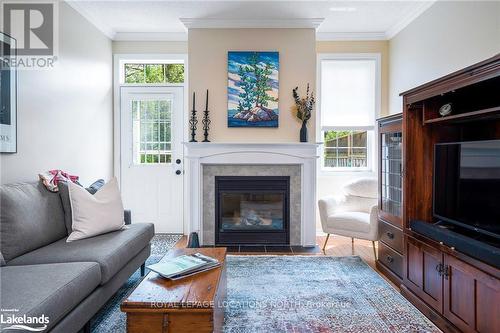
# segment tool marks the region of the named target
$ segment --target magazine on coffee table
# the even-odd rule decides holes
[[[217,259],[198,253],[188,255],[184,255],[166,260],[152,265],[147,266],[147,268],[159,274],[163,277],[173,280],[175,280],[196,274],[219,266],[220,264]]]

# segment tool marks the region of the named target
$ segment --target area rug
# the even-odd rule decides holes
[[[120,311],[120,304],[142,280],[143,278],[140,274],[140,270],[137,270],[117,292],[100,310],[91,320],[91,329],[93,333],[122,333],[126,332],[126,315]],[[156,234],[151,241],[151,254],[146,261],[146,265],[150,265],[158,262],[177,242],[181,237],[180,235],[162,234]]]
[[[227,294],[224,333],[268,333],[291,332],[295,333],[310,332],[326,333],[331,332],[375,333],[390,332],[440,332],[433,324],[396,291],[382,278],[358,257],[294,256],[239,256],[227,255]],[[92,333],[126,333],[126,317],[120,310],[120,304],[143,279],[137,270],[122,287],[91,320]],[[158,262],[175,244],[181,237],[176,235],[156,235],[152,242],[152,254],[147,260],[147,265]]]
[[[227,298],[224,333],[279,332],[360,332],[364,333],[397,332],[441,332],[432,323],[397,292],[371,268],[358,257],[298,256],[227,256]]]

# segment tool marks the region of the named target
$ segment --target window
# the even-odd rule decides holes
[[[320,129],[324,143],[322,165],[324,170],[367,170],[371,169],[373,138],[375,116],[378,112],[379,88],[378,77],[379,55],[325,55],[319,60],[320,90]]]
[[[124,83],[129,84],[153,84],[176,83],[184,83],[184,64],[174,63],[155,64],[143,63],[124,63]]]
[[[153,100],[132,100],[132,106],[133,128],[133,142],[134,164],[160,164],[171,163],[172,154],[171,149],[171,121],[172,99],[155,99]]]
[[[367,168],[368,157],[367,153],[367,131],[324,131],[324,167],[329,168]]]

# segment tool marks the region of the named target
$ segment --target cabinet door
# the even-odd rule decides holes
[[[442,267],[442,253],[439,251],[411,237],[405,236],[405,268],[403,282],[405,286],[424,301],[435,310],[442,313],[443,288],[443,279],[439,269]]]
[[[380,178],[379,182],[380,188],[380,194],[379,213],[380,217],[389,222],[399,226],[403,225],[402,224],[402,158],[403,154],[402,149],[402,125],[401,121],[396,121],[388,124],[380,123],[379,133],[380,151]]]
[[[500,332],[500,281],[456,258],[445,254],[445,260],[444,260],[446,272],[444,276],[444,316],[464,332]]]

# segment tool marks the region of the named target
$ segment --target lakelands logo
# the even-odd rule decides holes
[[[0,314],[0,323],[2,326],[2,331],[11,330],[23,330],[33,332],[41,332],[47,329],[47,325],[48,325],[50,321],[48,316],[42,315],[36,317],[32,316],[11,314]]]
[[[3,33],[8,35],[16,40],[16,54],[3,59],[6,62],[12,67],[20,69],[37,69],[52,68],[57,59],[58,41],[57,27],[58,17],[58,5],[56,1],[28,1],[2,1],[1,14],[3,25],[1,28]]]

